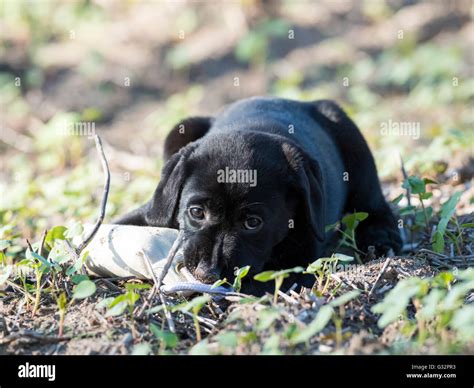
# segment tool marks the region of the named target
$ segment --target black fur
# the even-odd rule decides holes
[[[365,211],[370,216],[358,226],[356,238],[360,249],[366,250],[369,245],[374,245],[378,254],[384,254],[391,248],[397,253],[402,246],[395,219],[382,194],[372,154],[359,130],[338,105],[330,101],[302,102],[273,98],[251,98],[232,104],[214,118],[189,118],[178,124],[170,133],[165,143],[165,164],[160,182],[151,200],[143,206],[119,219],[116,223],[178,228],[184,231],[185,242],[183,249],[186,266],[201,280],[209,282],[225,277],[229,280],[233,279],[234,268],[251,264],[251,271],[243,285],[243,291],[260,295],[269,286],[251,280],[255,274],[263,270],[289,268],[299,265],[304,266],[318,258],[323,252],[331,235],[325,232],[325,226],[337,222],[346,212]],[[256,171],[257,183],[218,183],[217,175],[226,168],[233,170]],[[192,204],[204,210],[204,221],[193,218],[188,210]],[[286,280],[287,287],[294,282],[307,285],[310,279],[300,275],[294,275]],[[263,220],[258,230],[245,228],[255,216]]]

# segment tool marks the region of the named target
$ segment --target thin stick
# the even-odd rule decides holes
[[[382,275],[385,271],[392,259],[391,257],[390,257],[386,259],[384,264],[377,277],[374,284],[369,292],[368,297],[370,298],[371,295],[375,289]]]
[[[46,228],[43,232],[43,233],[39,247],[38,252],[39,255],[42,256],[43,256],[43,250],[48,230]]]
[[[344,278],[340,278],[337,274],[332,273],[331,272],[330,277],[334,279],[340,283],[345,284],[351,287],[355,290],[361,291],[361,289],[357,287],[354,283],[349,280]]]
[[[29,298],[33,303],[35,299],[35,298],[30,294],[22,289],[22,288],[13,282],[9,280],[6,280],[6,283],[14,289],[22,293],[25,297]]]
[[[410,243],[414,244],[413,243],[413,234],[411,230],[411,228],[413,224],[413,218],[410,214],[407,217],[407,223],[409,228],[408,231],[409,231]],[[403,175],[404,181],[408,181],[408,175],[405,168],[402,156],[400,155],[400,159],[402,175]],[[406,190],[407,203],[408,207],[411,207],[411,189],[409,185],[408,186]]]
[[[444,254],[438,253],[434,251],[427,249],[423,248],[419,250],[418,253],[429,253],[443,258],[446,259],[448,258],[448,256]]]
[[[159,296],[163,307],[164,314],[167,320],[168,325],[171,332],[175,333],[176,331],[173,319],[171,314],[168,308],[166,299],[162,292],[160,292],[160,281],[153,270],[151,262],[147,254],[142,250],[142,256],[148,268],[148,270],[154,282],[154,285],[147,299],[140,310],[137,315],[140,316],[142,315],[147,305],[151,305],[150,304],[157,292]],[[175,244],[173,245],[170,252],[172,251]],[[172,257],[173,258],[175,254],[173,254]]]
[[[181,245],[184,235],[182,231],[179,231],[178,235],[170,250],[166,259],[166,263],[161,273],[157,283],[158,288],[158,292],[159,291],[165,277],[169,270],[173,261],[174,257],[176,254]]]
[[[280,290],[278,290],[278,295],[288,302],[292,304],[298,304],[298,302],[292,297],[288,295]]]
[[[118,292],[122,292],[122,290],[121,288],[117,286],[106,278],[100,278],[94,281],[96,283],[101,282],[105,284],[110,290]]]
[[[105,174],[104,185],[103,193],[100,208],[100,212],[99,217],[96,222],[93,228],[88,235],[80,245],[76,248],[76,252],[78,257],[82,251],[90,242],[97,232],[104,219],[106,207],[110,185],[110,172],[106,158],[103,149],[102,143],[100,137],[97,135],[95,135],[95,142],[97,150],[101,159],[102,168]]]
[[[23,330],[25,331],[16,332],[5,338],[3,344],[8,343],[16,339],[20,339],[24,337],[30,338],[40,342],[47,343],[55,343],[64,341],[68,341],[72,339],[70,336],[66,337],[61,337],[61,338],[50,336],[44,335],[40,333],[29,330]]]
[[[405,181],[408,180],[408,175],[406,171],[402,157],[401,158],[401,154],[400,157],[401,168],[402,174]],[[407,192],[407,202],[408,206],[411,206],[411,189],[409,185],[408,186],[406,190]]]
[[[211,330],[215,328],[215,326],[218,322],[214,320],[208,318],[202,317],[196,314],[197,315],[193,315],[193,314],[186,311],[181,311],[181,313],[190,317],[194,319],[195,318],[202,324],[206,326]]]

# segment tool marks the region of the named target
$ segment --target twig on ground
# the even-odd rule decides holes
[[[337,275],[333,273],[331,273],[330,276],[332,278],[340,283],[343,283],[351,287],[355,290],[361,291],[355,284],[348,280],[344,278],[341,278]]]
[[[301,299],[301,295],[293,290],[291,288],[289,291],[291,295],[295,298],[299,300]]]
[[[410,239],[410,243],[413,244],[414,243],[413,238],[413,234],[410,228],[414,225],[413,224],[414,219],[412,215],[408,215],[407,218],[407,223],[409,234]],[[399,155],[400,159],[401,169],[404,181],[408,181],[408,175],[405,168],[402,156],[401,157],[401,154]],[[409,185],[408,186],[406,190],[407,203],[408,207],[411,207],[411,189]],[[403,229],[405,231],[406,231],[404,227]]]
[[[440,253],[438,253],[434,251],[427,249],[423,248],[419,250],[418,253],[428,253],[444,258],[448,258],[448,256],[444,254]]]
[[[447,258],[449,260],[458,260],[469,259],[474,258],[474,255],[471,254],[471,255],[452,256]]]
[[[110,290],[118,292],[122,292],[122,289],[110,281],[106,278],[98,278],[100,279],[96,279],[95,282],[101,282],[105,284]]]
[[[149,258],[143,250],[140,253],[140,254],[147,267],[147,269],[154,282],[154,284],[147,297],[141,307],[138,311],[136,315],[137,317],[141,317],[146,307],[151,306],[151,302],[156,294],[157,290],[156,286],[158,281],[154,272]]]
[[[29,298],[33,303],[35,299],[34,298],[32,295],[25,291],[19,286],[13,282],[9,280],[6,280],[6,283],[10,286],[17,291],[21,292],[24,296],[28,298]]]
[[[3,339],[2,343],[3,345],[18,339],[24,338],[24,337],[33,339],[40,342],[47,343],[55,343],[65,341],[72,339],[72,337],[62,337],[48,336],[34,331],[28,330],[24,330],[22,331],[13,333]]]
[[[282,297],[283,299],[292,304],[298,304],[298,302],[292,297],[285,293],[280,290],[278,290],[278,295]]]
[[[33,248],[29,240],[27,238],[26,241],[27,245],[31,252],[34,252]]]
[[[371,289],[368,294],[368,297],[369,299],[375,289],[382,276],[392,259],[391,257],[390,257],[386,259],[377,277]]]
[[[171,332],[175,333],[176,331],[172,315],[168,308],[166,298],[160,290],[160,280],[156,276],[153,270],[151,262],[147,254],[142,250],[142,256],[147,266],[148,271],[150,274],[154,282],[154,285],[149,294],[138,313],[136,317],[140,317],[143,313],[146,307],[151,304],[151,303],[157,292],[159,296],[163,307],[164,314],[166,318],[169,328]],[[169,253],[173,250],[174,244]],[[171,260],[174,256],[174,253]]]
[[[85,238],[83,242],[76,248],[76,254],[79,256],[82,251],[89,243],[93,238],[97,232],[104,219],[106,207],[110,185],[110,171],[108,165],[107,160],[104,153],[102,143],[100,137],[97,135],[95,135],[95,142],[97,150],[101,159],[102,166],[105,176],[103,193],[100,208],[99,218],[97,220],[93,228]]]
[[[218,322],[214,320],[208,318],[202,317],[196,314],[197,315],[194,315],[191,313],[187,311],[182,311],[180,312],[194,319],[195,318],[202,324],[212,330],[214,329]]]
[[[183,232],[179,231],[178,235],[171,248],[166,259],[166,262],[164,267],[161,273],[157,283],[158,291],[162,285],[164,279],[170,268],[174,258],[182,243],[184,236]]]
[[[43,253],[44,245],[48,230],[46,228],[43,232],[42,236],[38,250],[38,254],[41,256],[43,256]]]

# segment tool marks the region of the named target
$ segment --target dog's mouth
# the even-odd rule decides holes
[[[184,261],[179,261],[175,267],[175,271],[178,273],[188,281],[194,283],[213,284],[219,280],[219,277],[212,273],[208,273],[199,269],[199,267],[195,267],[193,271],[186,266]]]
[[[201,281],[195,277],[192,273],[185,265],[184,261],[179,261],[176,265],[174,270],[189,282],[194,283],[201,283]]]

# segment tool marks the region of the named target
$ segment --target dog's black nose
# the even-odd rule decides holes
[[[220,279],[220,274],[215,270],[204,269],[199,266],[198,266],[194,272],[194,277],[198,280],[204,283],[209,284],[215,283],[216,281]]]

